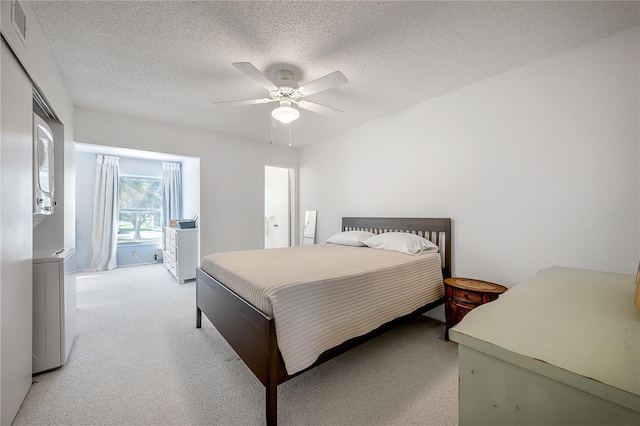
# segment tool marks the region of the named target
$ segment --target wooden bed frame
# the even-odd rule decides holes
[[[266,413],[267,425],[273,426],[277,425],[277,385],[282,383],[365,342],[413,316],[423,313],[443,303],[444,297],[422,307],[410,314],[396,319],[365,335],[354,338],[324,352],[312,366],[293,375],[287,374],[282,357],[278,349],[274,319],[258,310],[231,290],[201,269],[197,267],[196,276],[196,327],[201,328],[202,311],[219,332],[266,388]],[[342,218],[342,230],[366,230],[377,234],[392,231],[410,232],[425,237],[440,246],[444,278],[451,277],[451,220],[447,218]]]

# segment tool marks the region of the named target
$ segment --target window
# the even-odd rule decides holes
[[[161,243],[162,235],[162,219],[163,185],[161,178],[130,176],[119,176],[119,209],[118,232],[118,244],[145,243]]]

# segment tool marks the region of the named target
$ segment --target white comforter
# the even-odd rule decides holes
[[[266,314],[274,317],[278,342],[288,374],[293,374],[312,365],[321,353],[351,338],[365,334],[385,323],[438,299],[444,295],[440,255],[436,253],[427,253],[417,256],[370,248],[322,244],[310,246],[222,253],[207,256],[201,261],[202,269]]]

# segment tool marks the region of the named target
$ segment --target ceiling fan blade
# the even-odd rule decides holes
[[[308,83],[300,87],[299,91],[305,95],[309,95],[333,88],[348,82],[348,80],[340,71],[336,71],[332,73]]]
[[[248,62],[238,62],[232,64],[247,76],[268,90],[276,90],[279,88],[253,65]]]
[[[343,111],[316,103],[304,100],[302,100],[297,102],[298,106],[303,109],[311,111],[317,113],[329,116],[336,114],[334,113],[339,113],[343,112]]]
[[[214,102],[214,104],[237,105],[245,105],[260,104],[272,102],[276,101],[275,99],[265,98],[257,98],[259,99],[238,100],[228,101]]]

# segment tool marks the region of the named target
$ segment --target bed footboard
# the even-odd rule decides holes
[[[275,330],[275,324],[272,318],[265,315],[243,300],[225,286],[197,267],[196,274],[196,327],[201,328],[202,311],[230,345],[266,388],[266,412],[268,425],[275,425],[277,417],[277,393],[279,358]]]

